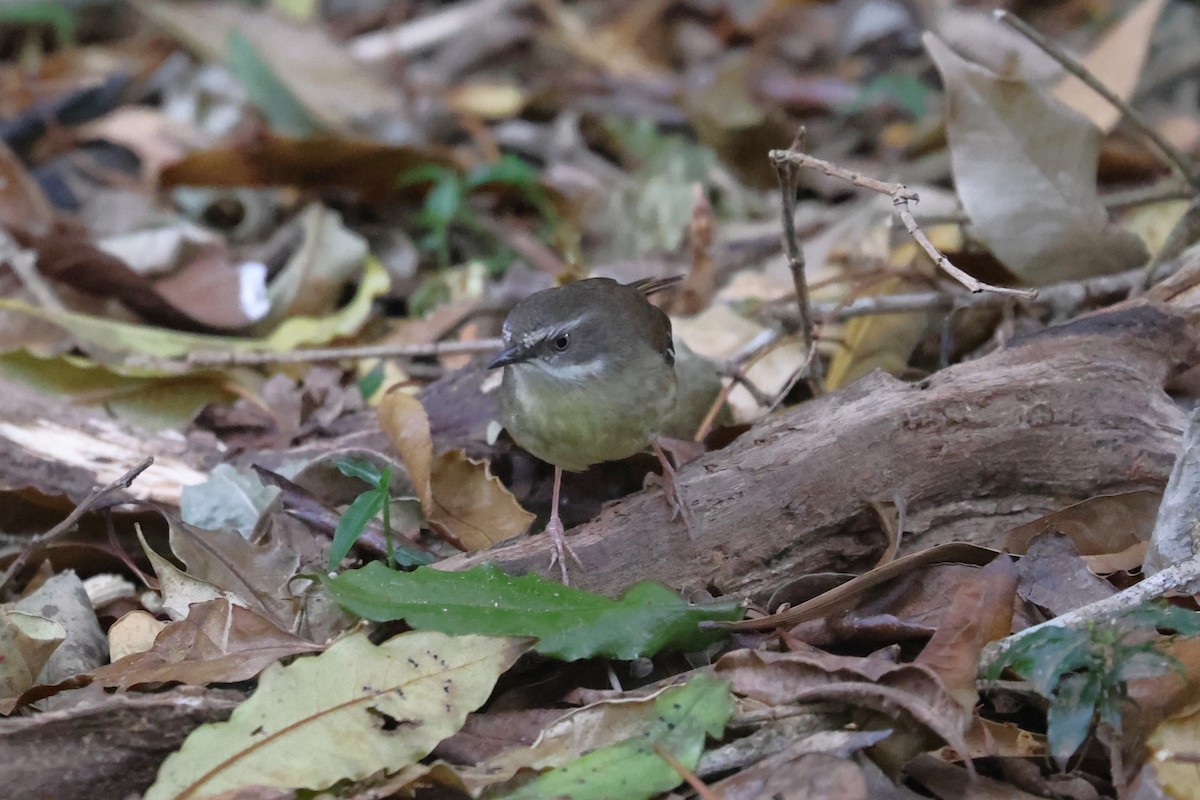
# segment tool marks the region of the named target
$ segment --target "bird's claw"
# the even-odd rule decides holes
[[[565,587],[570,585],[567,563],[568,555],[581,569],[585,569],[576,553],[566,540],[564,527],[558,516],[553,514],[544,531],[551,537],[553,549],[549,566],[552,570],[555,564],[559,564],[562,583]]]

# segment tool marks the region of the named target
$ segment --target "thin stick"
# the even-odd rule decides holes
[[[306,349],[279,352],[263,351],[233,352],[200,351],[189,354],[185,362],[167,360],[167,363],[206,367],[249,366],[376,358],[410,358],[495,352],[503,347],[503,340],[496,338],[468,341],[451,341],[422,344],[392,344]]]
[[[652,750],[669,765],[697,794],[701,800],[722,800],[719,796],[715,793],[676,757],[667,751],[659,743],[653,743]]]
[[[107,496],[120,490],[129,488],[133,481],[154,462],[154,457],[147,457],[115,481],[101,488],[96,488],[59,523],[45,533],[32,537],[26,546],[0,578],[0,591],[27,564],[32,555],[39,547],[69,531],[82,516]]]
[[[781,195],[782,219],[785,249],[793,281],[800,318],[800,328],[807,356],[803,373],[815,397],[824,394],[821,363],[815,354],[814,327],[806,278],[804,257],[796,237],[795,222],[797,176],[794,162],[785,157],[776,157],[780,153],[796,153],[804,147],[805,129],[800,127],[788,151],[771,151],[770,156],[776,170]]]
[[[819,170],[832,177],[840,178],[856,185],[891,197],[897,215],[909,233],[940,269],[973,293],[986,292],[1026,298],[1036,297],[1038,291],[1000,287],[979,281],[952,264],[947,257],[940,253],[920,228],[913,215],[909,204],[919,202],[919,195],[902,184],[884,182],[838,166],[830,162],[791,149],[771,151],[770,157],[777,164],[783,160],[801,167]]]
[[[1200,171],[1181,153],[1154,129],[1145,119],[1124,100],[1114,93],[1081,64],[1052,42],[1019,18],[1003,9],[998,9],[993,12],[998,20],[1030,40],[1069,72],[1087,85],[1120,111],[1124,118],[1153,143],[1165,160],[1171,164],[1194,188],[1200,190]]]
[[[1012,301],[1009,296],[989,293],[971,294],[959,294],[937,291],[930,291],[859,298],[849,303],[826,302],[814,304],[813,311],[818,320],[839,322],[863,316],[906,312],[945,311],[962,308],[999,305]],[[1142,281],[1143,270],[1139,268],[1120,273],[1064,282],[1042,287],[1037,297],[1026,301],[1051,308],[1057,316],[1065,316],[1093,297],[1127,294]],[[763,313],[786,326],[797,325],[797,317],[789,301],[786,307],[764,309]],[[1154,276],[1160,280],[1177,271],[1183,265],[1178,262],[1169,262]]]
[[[1200,577],[1200,558],[1194,557],[1160,572],[1116,594],[1083,606],[1044,622],[1030,627],[987,645],[983,651],[980,672],[986,672],[990,665],[1001,659],[1015,644],[1037,631],[1052,627],[1081,628],[1090,623],[1110,619],[1118,613],[1176,591],[1190,592],[1190,588]]]

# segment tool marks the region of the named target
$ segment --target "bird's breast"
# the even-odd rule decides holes
[[[675,375],[672,369],[663,370],[661,358],[655,364],[634,365],[593,381],[576,381],[552,376],[536,365],[522,364],[506,366],[501,389],[502,420],[513,439],[536,457],[569,471],[580,471],[595,463],[625,458],[643,450],[658,432],[675,405]]]

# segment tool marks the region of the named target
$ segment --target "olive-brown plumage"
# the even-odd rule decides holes
[[[647,295],[674,283],[676,279],[622,284],[607,278],[593,278],[536,293],[515,306],[502,326],[506,348],[488,367],[504,367],[500,398],[503,424],[517,444],[556,467],[552,515],[546,529],[555,540],[555,560],[562,561],[562,576],[567,581],[564,552],[568,552],[558,511],[558,491],[562,470],[580,471],[593,464],[631,456],[651,445],[675,406],[676,380],[670,318],[646,299]]]

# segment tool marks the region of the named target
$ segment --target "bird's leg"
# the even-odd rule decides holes
[[[678,493],[675,480],[676,476],[674,468],[657,440],[651,440],[652,448],[662,467],[662,485],[665,497],[672,508],[672,520],[678,517],[682,519],[685,528],[689,536],[693,536],[690,520],[686,507]]]
[[[570,586],[567,565],[567,555],[583,570],[583,565],[574,551],[566,541],[565,530],[558,512],[562,469],[556,466],[552,497],[552,511],[551,516],[545,528],[545,532],[551,537],[553,548],[552,558],[549,565],[552,569],[557,562],[560,567],[563,586]]]

